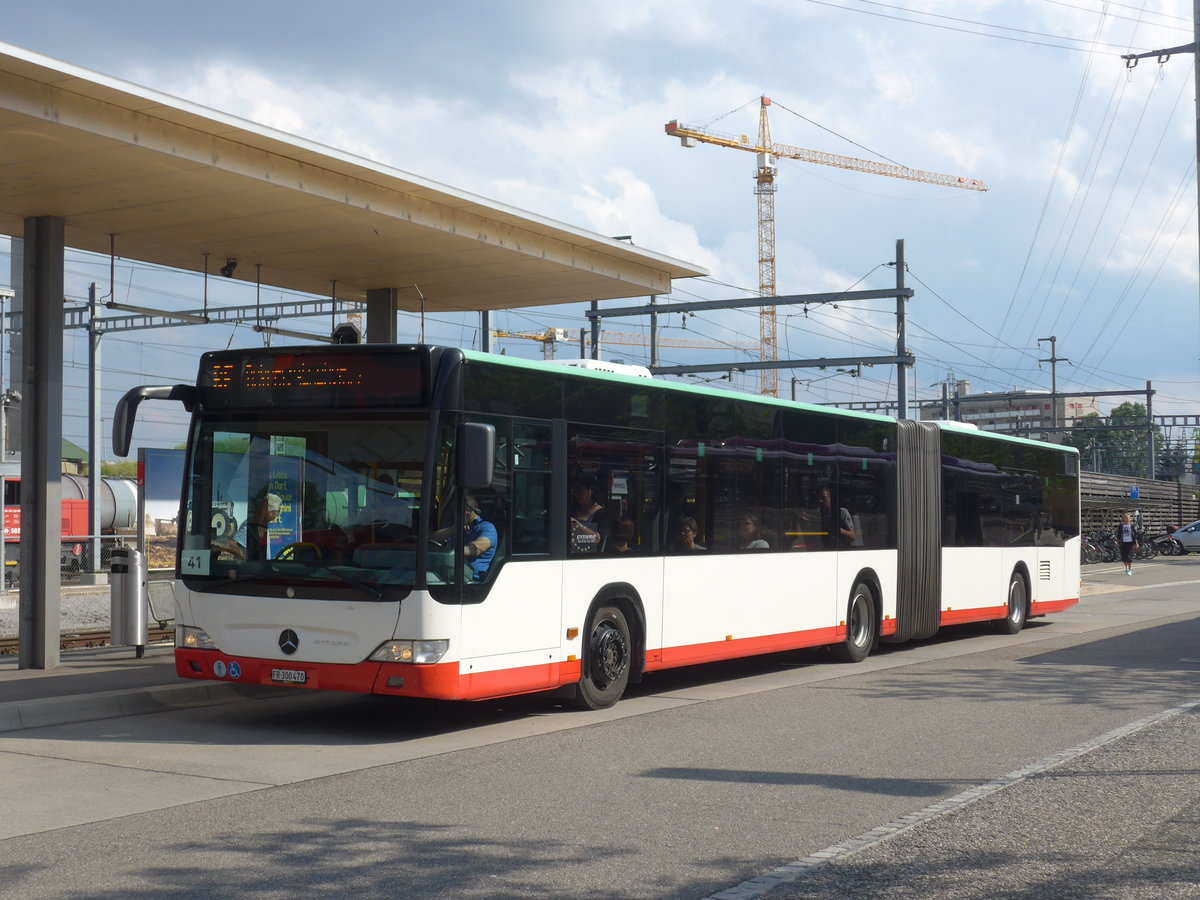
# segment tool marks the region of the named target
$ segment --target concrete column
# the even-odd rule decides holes
[[[397,328],[396,319],[398,288],[380,288],[378,289],[368,289],[366,295],[367,318],[365,343],[397,343]]]
[[[19,608],[19,667],[24,668],[53,668],[58,665],[61,622],[60,595],[62,396],[64,305],[64,220],[58,217],[26,218],[21,340],[23,346],[21,424],[25,441],[21,465],[21,577]]]

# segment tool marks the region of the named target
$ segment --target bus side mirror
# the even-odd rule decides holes
[[[465,489],[479,490],[490,488],[492,484],[493,468],[495,449],[495,427],[489,424],[479,423],[464,423],[461,427],[459,440],[460,478],[462,485]]]
[[[178,384],[173,386],[141,386],[129,390],[118,403],[114,413],[112,442],[114,453],[121,457],[127,456],[132,442],[133,429],[137,408],[144,399],[167,399],[180,401],[189,412],[195,408],[196,390],[195,386]]]

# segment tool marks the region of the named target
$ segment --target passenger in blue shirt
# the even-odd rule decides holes
[[[475,582],[483,580],[495,554],[498,536],[495,526],[482,518],[482,512],[475,498],[469,494],[464,497],[464,532],[463,536],[464,556],[472,571]]]

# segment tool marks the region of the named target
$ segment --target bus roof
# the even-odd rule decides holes
[[[549,373],[567,374],[578,377],[613,380],[643,389],[650,387],[663,390],[705,395],[724,393],[743,401],[799,409],[842,417],[879,422],[896,422],[896,417],[880,414],[742,393],[711,385],[692,385],[639,375],[626,374],[623,370],[644,370],[643,367],[611,363],[596,365],[580,365],[599,361],[588,360],[552,361],[531,360],[473,350],[462,349],[464,357],[469,361],[528,369]],[[968,432],[984,438],[1020,443],[1043,448],[1053,447],[1078,456],[1078,450],[1068,445],[1053,444],[998,432],[985,431],[970,423],[939,420],[928,420],[941,429]]]

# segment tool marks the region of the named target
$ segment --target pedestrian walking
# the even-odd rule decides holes
[[[1125,566],[1125,575],[1133,575],[1131,570],[1133,554],[1137,549],[1136,533],[1131,514],[1127,513],[1123,517],[1123,522],[1118,526],[1117,535],[1121,558]]]

